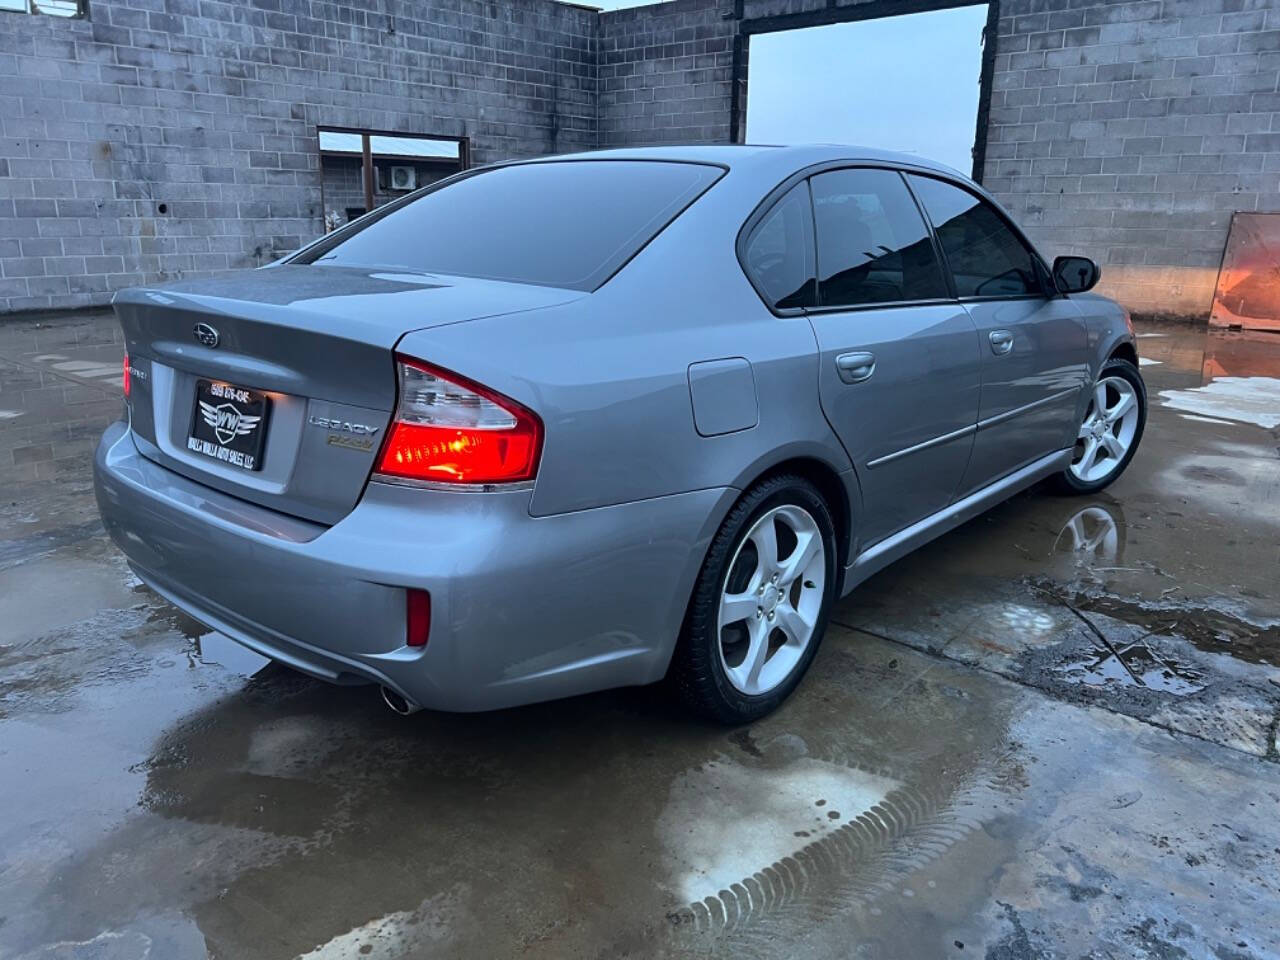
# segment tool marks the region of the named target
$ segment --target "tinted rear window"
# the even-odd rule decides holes
[[[494,168],[442,185],[388,212],[347,238],[321,244],[298,261],[353,266],[391,267],[587,290],[597,287],[715,181],[724,171],[714,166],[678,162],[602,160],[536,163]]]

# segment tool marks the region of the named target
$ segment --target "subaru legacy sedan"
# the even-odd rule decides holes
[[[144,582],[203,624],[275,660],[334,683],[375,683],[392,709],[483,710],[668,679],[695,709],[726,722],[750,721],[777,706],[797,685],[816,654],[833,602],[896,558],[1040,480],[1086,494],[1110,484],[1132,459],[1145,426],[1146,398],[1128,314],[1093,293],[1099,269],[1083,256],[1046,261],[990,196],[955,171],[912,157],[853,147],[723,147],[609,151],[504,164],[462,173],[383,207],[264,269],[120,292],[114,304],[126,338],[124,419],[108,428],[96,453],[96,494],[106,528]]]

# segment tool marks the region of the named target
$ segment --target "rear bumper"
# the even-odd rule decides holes
[[[266,655],[333,683],[380,682],[425,707],[462,711],[491,709],[657,680],[665,672],[698,567],[721,516],[737,493],[726,487],[535,519],[528,512],[530,493],[453,493],[372,483],[352,513],[330,528],[292,518],[197,484],[140,456],[124,422],[107,429],[95,456],[95,490],[106,529],[143,580],[195,619]],[[405,647],[405,595],[406,587],[429,590],[432,600],[431,638],[425,648]]]

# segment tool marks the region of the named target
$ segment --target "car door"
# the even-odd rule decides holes
[[[959,492],[962,496],[1074,442],[1077,403],[1088,382],[1086,323],[1073,301],[1051,293],[1047,273],[1036,254],[992,204],[961,185],[941,179],[912,173],[907,178],[932,223],[958,297],[975,322],[981,346],[981,399],[973,452]]]
[[[823,411],[855,465],[864,504],[858,523],[859,549],[881,540],[950,504],[968,463],[978,411],[980,357],[977,330],[968,312],[951,298],[931,234],[900,172],[882,167],[849,167],[817,173],[810,180],[817,248],[817,305],[808,310],[820,350],[819,387]]]

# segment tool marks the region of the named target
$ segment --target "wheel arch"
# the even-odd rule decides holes
[[[676,602],[680,604],[678,620],[682,630],[690,612],[699,573],[706,561],[712,538],[732,511],[755,485],[777,476],[792,475],[806,480],[816,488],[831,512],[837,550],[833,602],[843,596],[843,581],[854,539],[853,531],[857,508],[861,501],[861,490],[855,471],[849,466],[843,473],[827,460],[806,451],[764,464],[745,472],[742,478],[724,491],[729,495],[722,498],[709,518],[701,539],[704,545],[691,560],[686,576],[688,588],[677,595]],[[678,638],[673,637],[670,654],[664,659],[662,677],[669,672]]]
[[[779,462],[764,470],[742,488],[744,492],[759,483],[774,476],[789,474],[797,475],[813,484],[818,490],[831,511],[837,544],[837,578],[840,578],[847,563],[852,540],[853,512],[848,484],[857,484],[856,478],[850,470],[846,475],[848,482],[829,464],[815,457],[807,456],[797,456]]]
[[[1107,357],[1107,361],[1118,359],[1125,360],[1132,364],[1136,367],[1139,366],[1138,355],[1136,348],[1132,341],[1126,339],[1114,345]]]

